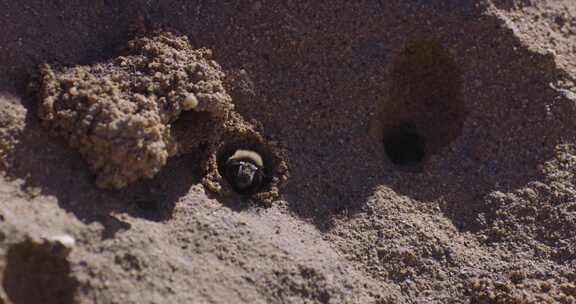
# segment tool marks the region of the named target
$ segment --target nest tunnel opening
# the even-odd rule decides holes
[[[388,93],[379,104],[380,113],[378,117],[379,139],[383,144],[383,149],[388,160],[397,167],[421,166],[433,155],[437,154],[459,136],[467,115],[467,111],[461,95],[461,72],[453,57],[439,42],[429,36],[422,38],[416,38],[409,41],[394,63]]]
[[[404,124],[391,129],[384,137],[384,145],[386,154],[393,164],[400,166],[412,166],[420,164],[426,158],[426,142],[425,137],[421,134],[410,124]]]
[[[31,240],[27,240],[16,244],[9,248],[6,257],[6,265],[3,275],[3,287],[8,297],[12,303],[19,304],[27,303],[68,304],[75,303],[75,296],[79,283],[72,275],[71,270],[71,266],[66,257],[66,249],[59,243],[55,244],[50,242],[39,243]]]

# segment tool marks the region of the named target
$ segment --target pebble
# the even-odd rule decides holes
[[[187,95],[184,100],[183,105],[184,110],[190,110],[195,109],[198,105],[199,103],[195,95],[191,93]]]

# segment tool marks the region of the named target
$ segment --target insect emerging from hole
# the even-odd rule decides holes
[[[224,176],[231,185],[235,191],[241,194],[252,194],[258,191],[263,184],[265,179],[264,164],[262,157],[256,152],[248,150],[243,150],[239,149],[234,152],[234,154],[227,159],[224,168]]]

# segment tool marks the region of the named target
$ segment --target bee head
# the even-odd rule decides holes
[[[257,192],[263,184],[265,174],[264,171],[264,166],[262,158],[258,153],[248,150],[236,150],[234,154],[227,159],[224,168],[224,177],[230,184],[235,191],[241,194],[251,194]]]

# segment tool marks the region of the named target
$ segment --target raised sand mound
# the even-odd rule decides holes
[[[129,0],[121,3],[94,0],[83,4],[33,1],[0,2],[0,153],[2,173],[0,184],[0,303],[576,303],[576,5],[572,0],[494,1],[234,1],[230,2]],[[239,165],[238,177],[253,177],[250,170],[260,170],[262,186],[253,193],[240,193],[228,177],[230,158],[237,162],[238,150],[255,152],[263,159]]]

